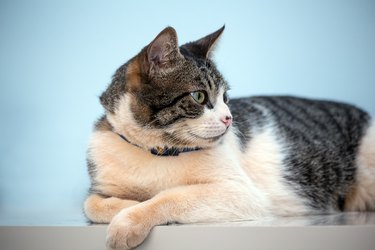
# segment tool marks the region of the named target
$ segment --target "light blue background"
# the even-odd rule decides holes
[[[80,218],[81,205],[89,184],[85,162],[86,146],[93,123],[103,112],[97,98],[109,82],[114,71],[154,38],[165,26],[170,25],[176,28],[181,43],[197,39],[216,30],[225,24],[226,28],[215,55],[218,66],[232,86],[231,96],[267,94],[287,94],[338,100],[354,103],[375,115],[375,1],[354,0],[268,1],[118,1],[37,1],[3,0],[0,4],[0,206],[0,216],[19,220],[32,218],[41,224],[47,218],[67,218],[67,214],[72,214],[70,219]]]

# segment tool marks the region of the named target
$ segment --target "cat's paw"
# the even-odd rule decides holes
[[[107,231],[107,235],[106,244],[108,249],[119,250],[132,249],[141,244],[147,236],[151,229],[151,227],[145,224],[145,218],[139,213],[138,213],[132,209],[125,209],[115,216],[109,225]]]

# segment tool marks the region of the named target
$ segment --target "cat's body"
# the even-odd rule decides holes
[[[375,209],[375,124],[366,113],[350,105],[324,101],[316,101],[292,97],[256,97],[231,100],[227,106],[227,84],[208,57],[211,48],[223,29],[197,41],[178,48],[176,32],[171,28],[167,28],[158,35],[155,40],[116,72],[112,83],[100,98],[107,113],[96,124],[88,152],[88,162],[92,183],[90,194],[85,203],[85,213],[92,222],[109,223],[107,243],[110,248],[132,248],[141,243],[153,226],[173,222],[185,223],[242,220],[271,216],[334,212],[334,211]]]

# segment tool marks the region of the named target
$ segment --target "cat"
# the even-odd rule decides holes
[[[88,219],[96,223],[110,223],[107,232],[107,247],[111,249],[131,249],[141,244],[153,227],[160,224],[253,220],[266,217],[328,213],[342,211],[363,211],[375,209],[375,123],[367,113],[351,105],[330,101],[321,101],[288,96],[259,96],[229,100],[227,93],[229,86],[210,57],[224,29],[224,27],[196,41],[179,46],[176,31],[171,27],[166,28],[149,44],[116,71],[110,84],[99,98],[106,112],[96,123],[89,144],[87,160],[91,184],[90,193],[84,204],[84,212]]]

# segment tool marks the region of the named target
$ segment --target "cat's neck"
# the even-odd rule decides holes
[[[152,154],[158,156],[177,156],[181,153],[193,152],[194,151],[202,150],[202,148],[198,147],[166,147],[168,146],[160,147],[160,146],[149,148],[151,149],[145,149],[142,147],[128,140],[124,135],[120,134],[118,134],[124,141],[132,145],[141,149],[149,151]]]

